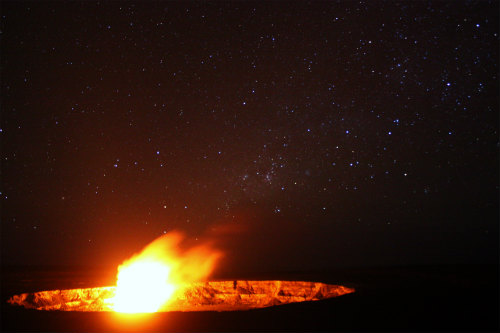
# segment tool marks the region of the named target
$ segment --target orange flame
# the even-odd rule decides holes
[[[177,232],[173,232],[158,238],[143,249],[140,253],[133,256],[118,267],[117,283],[115,296],[107,301],[116,312],[133,313],[139,313],[156,312],[165,307],[172,295],[191,283],[205,281],[212,272],[218,259],[221,257],[222,253],[212,247],[210,243],[205,243],[183,250],[180,246],[185,239],[184,234]]]

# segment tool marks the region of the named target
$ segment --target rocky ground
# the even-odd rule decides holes
[[[74,288],[78,285],[109,282],[92,280],[93,272],[80,273],[54,269],[43,271],[10,268],[2,270],[2,330],[10,332],[24,331],[37,332],[57,331],[62,332],[111,332],[134,331],[164,332],[173,331],[179,332],[266,331],[467,331],[498,331],[498,266],[433,266],[429,267],[404,267],[349,269],[314,272],[296,272],[259,274],[261,279],[274,279],[309,281],[317,281],[354,287],[356,292],[338,297],[312,302],[302,302],[245,311],[217,312],[212,311],[159,313],[141,317],[125,316],[104,312],[74,312],[29,310],[9,305],[6,300],[16,293],[54,289],[55,284],[65,288]],[[259,276],[248,276],[250,280]]]

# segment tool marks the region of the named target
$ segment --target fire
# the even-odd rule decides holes
[[[156,312],[170,297],[175,290],[175,286],[168,282],[169,267],[160,262],[154,262],[140,261],[131,264],[121,269],[118,274],[117,283],[116,294],[113,300],[115,311],[128,313],[149,312]]]
[[[116,286],[76,289],[52,290],[14,295],[8,300],[9,304],[22,306],[28,309],[72,311],[113,311],[123,313],[143,313],[177,311],[226,311],[245,310],[298,302],[315,301],[336,297],[355,292],[354,288],[317,282],[268,280],[258,281],[237,280],[225,281],[207,281],[222,253],[214,248],[209,242],[198,243],[194,246],[186,246],[186,240],[182,233],[174,232],[156,239],[141,251],[122,263],[118,268]]]
[[[143,313],[156,312],[167,306],[173,294],[180,291],[187,285],[197,282],[205,281],[215,268],[216,261],[220,258],[221,252],[213,248],[208,242],[183,250],[181,246],[185,238],[180,232],[172,232],[157,239],[144,248],[140,253],[135,255],[118,267],[116,291],[115,296],[107,301],[114,311],[128,313]]]
[[[161,306],[158,312],[179,311],[232,311],[253,309],[298,302],[317,301],[353,293],[355,289],[340,285],[334,285],[315,282],[299,281],[262,280],[258,281],[239,280],[231,281],[217,281],[192,283],[174,292],[168,302],[168,306]],[[28,309],[45,310],[76,311],[115,311],[109,300],[114,298],[116,286],[105,287],[43,291],[32,293],[25,293],[12,296],[7,302],[13,305],[23,306]]]

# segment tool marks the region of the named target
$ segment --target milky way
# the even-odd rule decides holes
[[[498,2],[342,2],[182,3],[171,2],[125,3],[53,3],[3,2],[2,7],[2,254],[6,263],[67,263],[101,255],[103,262],[117,262],[163,233],[177,228],[196,235],[229,223],[250,225],[266,234],[259,242],[273,240],[290,228],[298,257],[290,265],[306,263],[320,254],[330,264],[495,262],[498,243]]]

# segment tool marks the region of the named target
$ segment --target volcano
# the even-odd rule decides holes
[[[316,301],[352,293],[354,289],[339,285],[333,285],[315,282],[295,281],[281,281],[275,280],[259,281],[234,280],[236,281],[218,281],[191,283],[178,289],[170,298],[168,302],[160,307],[156,312],[183,311],[224,311],[247,310],[304,301]],[[7,302],[13,305],[23,306],[28,309],[45,310],[76,311],[115,311],[112,301],[115,297],[116,287],[98,287],[92,288],[43,291],[32,293],[25,293],[11,297]]]
[[[185,236],[178,232],[172,232],[153,241],[142,250],[118,266],[116,286],[77,289],[51,290],[12,296],[7,302],[13,305],[18,305],[29,309],[96,312],[111,311],[122,313],[145,313],[179,311],[221,311],[244,310],[297,302],[321,300],[354,292],[352,288],[315,282],[293,281],[248,281],[242,280],[206,282],[214,268],[218,259],[222,256],[222,252],[214,248],[210,241],[197,242],[195,246],[184,246]]]

